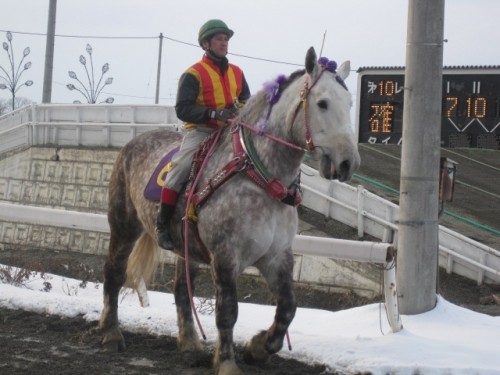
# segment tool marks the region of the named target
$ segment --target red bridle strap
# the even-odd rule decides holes
[[[295,121],[299,111],[302,105],[304,112],[304,123],[306,133],[305,136],[306,146],[306,150],[312,152],[315,148],[312,138],[311,130],[308,113],[308,98],[310,93],[312,89],[317,83],[326,69],[323,66],[320,72],[310,87],[309,86],[309,75],[306,75],[304,82],[304,88],[301,90],[300,95],[301,100],[297,106],[293,117],[292,124],[292,128]]]
[[[309,79],[309,75],[306,76],[304,82],[304,87],[300,93],[300,101],[296,108],[292,122],[292,127],[294,123],[301,106],[303,105],[304,111],[306,134],[305,136],[306,140],[306,149],[300,146],[292,143],[268,133],[263,133],[262,135],[276,142],[297,150],[306,152],[309,151],[314,151],[315,147],[312,138],[310,127],[309,119],[307,115],[308,111],[308,97],[312,89],[319,80],[326,69],[323,68],[316,79],[310,87],[308,85]],[[241,120],[229,120],[229,124],[235,126],[242,126],[255,133],[260,133],[255,127]]]

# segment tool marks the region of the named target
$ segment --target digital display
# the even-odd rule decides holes
[[[441,147],[471,147],[500,149],[500,73],[496,74],[482,73],[460,73],[448,74],[443,71],[443,86],[441,126]],[[404,74],[401,68],[396,74],[387,73],[361,74],[358,84],[359,96],[358,130],[360,143],[374,143],[401,144],[403,131]]]

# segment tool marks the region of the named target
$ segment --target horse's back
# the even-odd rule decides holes
[[[144,196],[144,191],[155,169],[165,154],[180,144],[182,137],[180,133],[167,129],[158,129],[141,134],[130,141],[121,149],[115,162],[109,185],[109,209],[108,216],[114,212],[120,212],[129,216],[135,213],[142,222],[152,222],[153,212],[155,209],[156,202],[148,201]],[[123,211],[124,207],[126,212]]]

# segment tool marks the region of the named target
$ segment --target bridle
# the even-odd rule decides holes
[[[310,75],[306,73],[304,81],[304,86],[300,93],[300,101],[295,110],[294,115],[292,121],[292,129],[300,109],[302,106],[304,113],[304,123],[306,134],[305,133],[306,149],[307,151],[312,152],[315,150],[315,146],[313,142],[311,131],[310,123],[308,113],[308,98],[313,88],[317,83],[327,68],[322,66],[320,72],[316,78],[310,86],[309,85]]]
[[[321,65],[321,71],[311,85],[309,86],[310,75],[306,72],[303,88],[300,92],[300,100],[296,107],[292,120],[292,129],[301,107],[304,111],[304,121],[306,133],[305,136],[306,147],[305,148],[290,142],[266,132],[260,132],[256,127],[241,120],[230,120],[229,124],[233,126],[234,132],[241,126],[255,133],[257,133],[285,146],[304,152],[313,152],[316,148],[313,142],[308,112],[308,98],[313,88],[317,83],[327,68]],[[269,110],[268,116],[269,118],[270,111]]]

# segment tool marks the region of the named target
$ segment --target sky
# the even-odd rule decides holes
[[[282,349],[278,355],[308,363],[320,363],[343,374],[363,373],[368,372],[374,375],[396,374],[401,375],[500,375],[500,362],[498,336],[500,329],[500,318],[474,312],[455,305],[439,296],[437,306],[431,311],[415,315],[402,315],[403,329],[397,333],[392,333],[385,317],[383,305],[373,304],[336,312],[313,309],[299,308],[289,330],[293,350]],[[0,306],[9,308],[68,317],[81,316],[88,321],[97,323],[102,307],[102,284],[88,283],[84,290],[78,286],[81,281],[48,274],[43,278],[35,276],[21,286],[0,283]],[[137,296],[129,292],[120,298],[119,313],[121,328],[129,332],[176,336],[177,329],[173,295],[159,292],[149,292],[150,306],[146,308],[140,307]],[[235,343],[243,344],[264,327],[262,321],[271,323],[275,307],[240,303],[238,320],[234,330]],[[207,345],[214,346],[217,335],[214,315],[207,308],[204,313],[199,313],[200,320],[207,337]],[[43,292],[45,280],[53,286],[50,292]],[[195,304],[199,307],[199,300],[195,299]]]
[[[347,83],[355,101],[358,68],[365,66],[403,66],[405,62],[408,2],[403,0],[316,0],[307,2],[294,0],[255,0],[245,2],[237,0],[182,0],[58,0],[57,8],[53,80],[52,103],[71,103],[75,100],[84,100],[81,95],[66,88],[67,83],[77,83],[67,75],[71,69],[85,82],[86,73],[79,61],[80,54],[87,58],[86,45],[91,44],[96,81],[99,77],[103,63],[109,63],[109,70],[103,78],[113,77],[113,83],[103,89],[100,99],[104,100],[109,96],[114,97],[116,104],[153,104],[155,99],[160,32],[164,35],[160,85],[160,104],[174,105],[178,79],[185,69],[200,59],[203,51],[197,45],[198,30],[205,21],[212,18],[222,18],[235,33],[229,44],[229,59],[243,69],[252,92],[258,91],[263,83],[281,74],[288,74],[302,67],[307,49],[312,46],[323,55],[339,63],[350,59],[352,71]],[[499,0],[449,0],[445,2],[444,65],[498,65],[500,61],[500,34],[498,30]],[[0,0],[0,42],[6,42],[6,31],[13,31],[14,58],[18,63],[26,46],[32,51],[24,60],[33,62],[31,68],[23,72],[21,82],[33,79],[34,85],[20,88],[18,95],[40,103],[42,96],[49,0]],[[8,68],[9,64],[6,52],[2,49],[0,53],[0,66]],[[8,90],[0,90],[0,99],[9,99]]]

